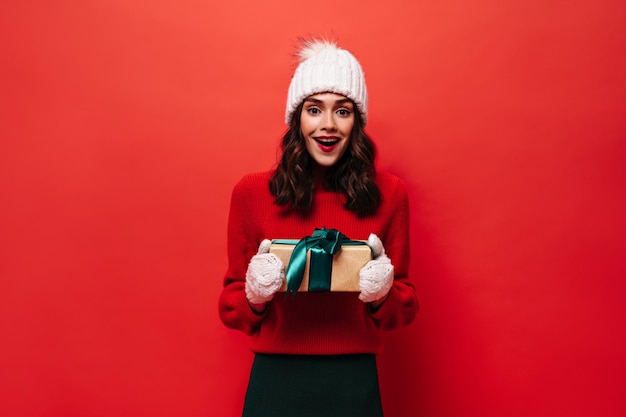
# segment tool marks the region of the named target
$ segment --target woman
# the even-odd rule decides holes
[[[244,407],[244,416],[359,416],[382,416],[375,357],[382,349],[379,330],[389,330],[411,323],[418,309],[415,292],[407,277],[409,260],[409,211],[406,188],[396,176],[376,172],[374,167],[375,147],[363,129],[367,119],[367,91],[361,66],[352,54],[330,42],[313,40],[304,44],[300,54],[301,61],[292,78],[288,92],[286,123],[289,128],[282,141],[282,157],[275,170],[245,176],[233,189],[228,229],[228,247],[229,265],[219,303],[220,317],[227,326],[251,335],[251,346],[255,356]],[[284,265],[275,255],[268,253],[271,238],[301,239],[321,227],[338,230],[353,240],[368,240],[374,259],[360,270],[360,292],[299,292],[295,297],[275,296],[285,281]]]

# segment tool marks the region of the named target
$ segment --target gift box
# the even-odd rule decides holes
[[[314,231],[312,235],[299,240],[278,239],[273,241],[269,252],[274,254],[284,263],[286,270],[286,280],[281,290],[290,293],[301,291],[321,292],[325,291],[342,292],[359,292],[359,270],[372,259],[371,249],[365,241],[351,240],[336,230],[322,228]]]

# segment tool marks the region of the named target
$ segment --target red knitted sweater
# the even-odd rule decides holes
[[[390,330],[409,323],[414,319],[418,308],[415,292],[407,277],[409,262],[409,219],[408,196],[404,185],[397,177],[387,174],[377,174],[377,183],[382,194],[382,202],[376,215],[361,219],[343,208],[345,198],[342,194],[321,189],[315,190],[313,208],[306,217],[274,204],[268,185],[272,171],[247,175],[233,189],[228,227],[228,252],[229,264],[219,302],[219,314],[225,325],[251,335],[251,347],[254,352],[289,354],[327,354],[380,353],[382,346],[379,330]],[[245,295],[245,276],[248,264],[263,239],[299,239],[311,234],[315,228],[335,228],[353,240],[366,240],[371,232],[382,239],[387,254],[395,268],[394,284],[386,301],[375,311],[358,299],[358,293],[321,293],[299,292],[292,298],[278,292],[262,314],[255,313],[250,307]]]

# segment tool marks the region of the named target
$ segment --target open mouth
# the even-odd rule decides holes
[[[321,145],[325,147],[331,147],[338,143],[341,140],[338,138],[314,138],[315,141]]]

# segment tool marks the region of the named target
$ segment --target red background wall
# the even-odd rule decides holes
[[[281,3],[276,1],[95,1],[5,2],[0,7],[0,193],[0,416],[236,416],[240,411],[252,356],[245,337],[222,326],[215,307],[226,265],[225,228],[231,187],[246,172],[271,168],[283,129],[282,121],[296,37],[330,33],[356,54],[366,71],[371,101],[369,130],[380,150],[379,168],[403,176],[411,190],[413,247],[412,272],[423,309],[412,326],[387,335],[387,348],[379,358],[383,399],[387,416],[626,416],[624,400],[625,226],[625,140],[626,7],[622,1],[362,1]]]

